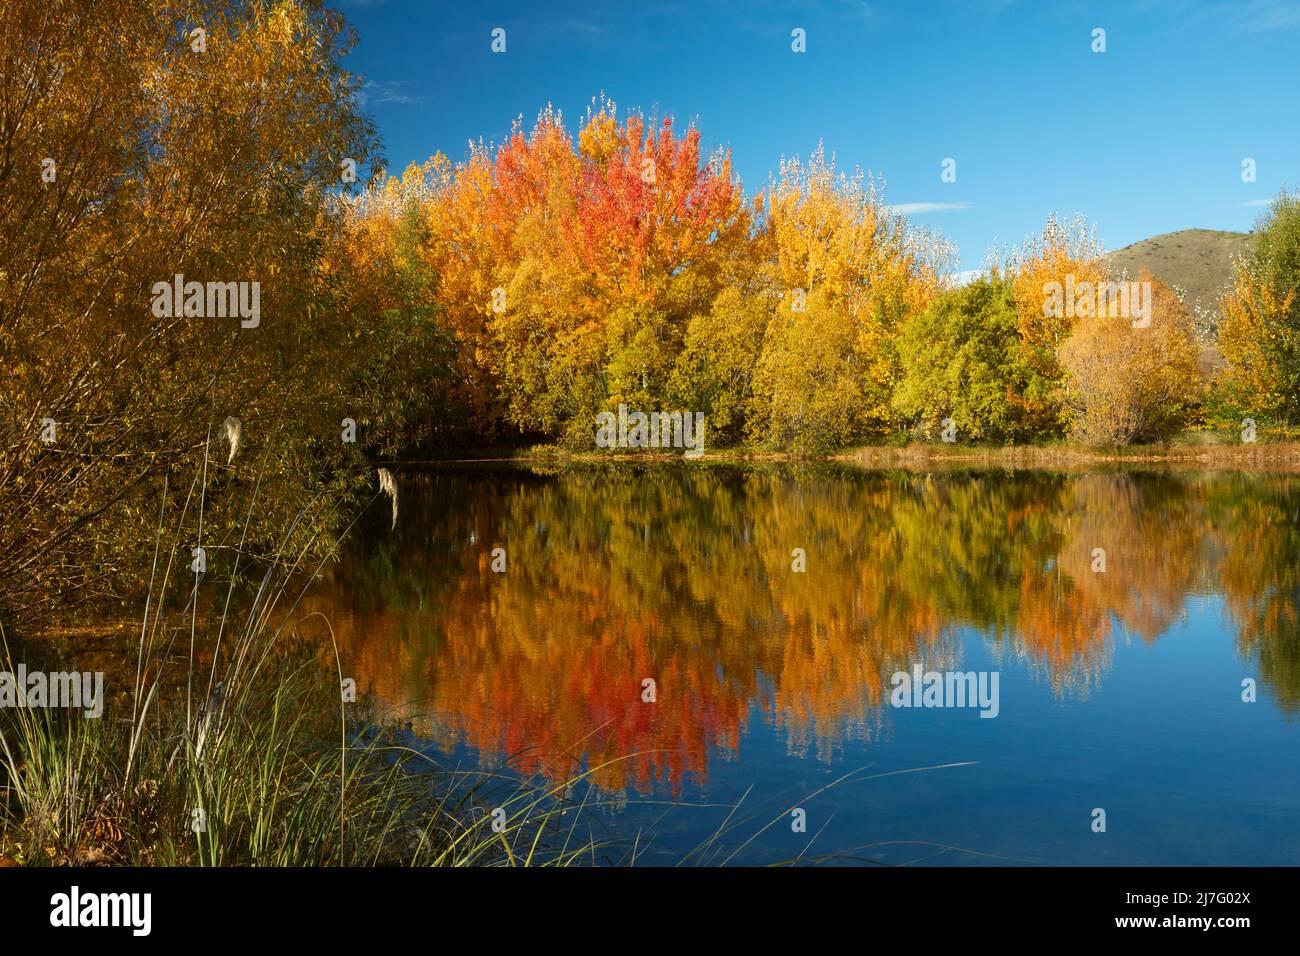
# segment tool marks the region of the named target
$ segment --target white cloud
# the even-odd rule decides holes
[[[1257,2],[1246,4],[1240,7],[1234,6],[1228,8],[1227,17],[1235,16],[1240,27],[1247,32],[1267,32],[1290,29],[1300,25],[1300,4],[1275,0],[1257,0]]]
[[[1231,3],[1216,3],[1205,5],[1195,5],[1189,0],[1171,5],[1170,0],[1145,3],[1148,8],[1170,13],[1178,17],[1182,28],[1194,27],[1199,28],[1208,23],[1219,29],[1227,29],[1240,33],[1266,33],[1300,28],[1300,4],[1294,0],[1237,0]]]
[[[410,85],[408,81],[367,81],[357,93],[357,101],[363,107],[372,104],[390,103],[405,104],[412,104],[420,101],[421,97],[402,92],[404,88]]]
[[[908,203],[890,206],[891,211],[904,215],[921,214],[936,212],[962,210],[971,208],[973,204],[962,202],[956,203],[934,202],[919,202],[917,203]]]

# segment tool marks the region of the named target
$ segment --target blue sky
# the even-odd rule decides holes
[[[664,114],[698,125],[706,148],[727,147],[748,194],[762,187],[783,156],[808,155],[821,140],[843,169],[861,168],[885,179],[887,200],[957,244],[961,269],[979,268],[990,245],[1017,243],[1053,212],[1087,214],[1108,249],[1183,227],[1249,230],[1267,200],[1283,187],[1300,187],[1300,1],[1272,0],[1057,3],[1022,0],[815,2],[621,0],[617,2],[333,0],[358,30],[360,41],[347,66],[366,78],[365,108],[377,122],[392,171],[441,151],[461,161],[472,138],[500,142],[521,113],[528,125],[548,102],[562,110],[571,128],[602,90],[624,111]],[[491,53],[491,30],[506,29],[506,53]],[[807,53],[791,52],[791,30],[806,30]],[[956,159],[957,181],[940,182],[943,159]],[[1106,30],[1106,53],[1092,53],[1093,28]],[[1242,182],[1244,158],[1255,159],[1257,182]]]

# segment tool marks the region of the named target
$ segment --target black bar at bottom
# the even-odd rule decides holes
[[[985,932],[1053,932],[1060,941],[1097,936],[1188,939],[1197,935],[1224,944],[1261,929],[1278,933],[1296,925],[1294,868],[1190,869],[1154,868],[709,870],[705,869],[563,870],[544,871],[353,869],[272,870],[0,868],[0,936],[7,949],[30,937],[112,940],[128,947],[178,942],[375,944],[383,933],[419,934],[429,928],[526,945],[544,935],[579,945],[598,939],[661,946],[714,936],[732,943],[751,935],[766,942],[783,927],[811,942],[831,930],[872,936],[891,927],[929,942],[985,938]],[[622,935],[596,937],[592,932],[607,928]]]

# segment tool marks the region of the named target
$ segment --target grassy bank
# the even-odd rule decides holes
[[[563,864],[596,850],[593,840],[578,837],[569,798],[585,774],[559,784],[522,781],[486,772],[465,773],[440,765],[394,717],[382,718],[368,702],[363,679],[345,675],[336,644],[298,635],[296,607],[320,567],[311,545],[254,556],[242,538],[209,548],[211,564],[200,574],[188,563],[191,542],[202,539],[207,487],[197,475],[184,509],[167,528],[160,522],[153,544],[155,556],[132,639],[124,641],[118,628],[93,628],[103,645],[87,650],[82,630],[33,627],[21,638],[0,619],[0,666],[10,698],[0,710],[0,865],[420,865]],[[15,673],[50,675],[86,674],[99,688],[90,707],[82,689],[74,705],[14,697]],[[256,492],[249,497],[243,523],[245,532],[260,504]],[[283,537],[320,516],[302,511]],[[325,510],[333,503],[323,496],[314,507]]]
[[[99,719],[79,709],[7,708],[0,712],[0,865],[263,866],[387,865],[416,866],[563,864],[596,851],[595,843],[576,834],[577,814],[568,813],[567,792],[582,781],[534,786],[484,772],[465,773],[439,765],[398,723],[382,721],[365,701],[343,702],[338,672],[321,661],[320,648],[261,626],[230,636],[230,653],[220,670],[141,666],[142,680],[125,693],[111,694]],[[0,640],[0,671],[14,672],[20,659],[34,670],[33,648],[20,649]],[[189,636],[181,629],[168,636],[169,652]],[[115,683],[125,667],[109,671],[106,684]]]
[[[1052,469],[1119,465],[1158,466],[1220,470],[1300,472],[1300,442],[1250,444],[1207,444],[1188,443],[1100,448],[1073,445],[990,447],[932,444],[897,447],[861,447],[836,455],[834,459],[871,467],[929,467],[937,465],[954,465],[1021,469],[1025,468]]]

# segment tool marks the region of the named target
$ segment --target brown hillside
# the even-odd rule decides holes
[[[1184,300],[1196,315],[1203,316],[1216,312],[1218,300],[1230,282],[1232,261],[1247,251],[1250,233],[1197,229],[1188,229],[1151,237],[1107,254],[1106,258],[1116,271],[1125,271],[1134,279],[1144,267],[1159,280],[1185,294]]]
[[[1195,316],[1205,346],[1202,351],[1201,364],[1203,374],[1210,378],[1225,366],[1222,356],[1213,344],[1213,329],[1218,319],[1218,301],[1231,284],[1233,260],[1247,252],[1250,233],[1199,229],[1188,229],[1151,237],[1107,254],[1106,258],[1114,270],[1135,279],[1144,268],[1162,282],[1183,294],[1184,301]]]

